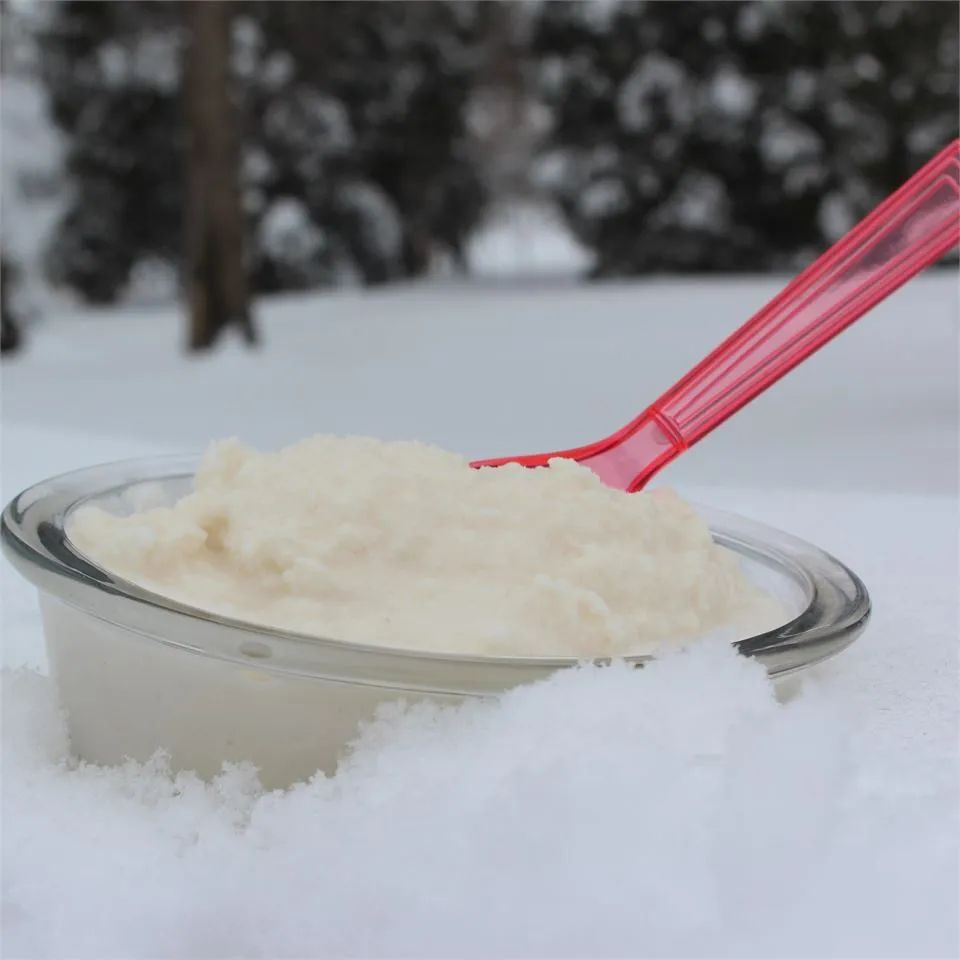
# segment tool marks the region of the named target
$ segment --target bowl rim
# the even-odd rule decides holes
[[[250,668],[346,683],[356,683],[413,691],[484,696],[585,662],[608,663],[615,658],[640,667],[656,658],[655,654],[597,658],[484,656],[361,644],[264,626],[193,607],[123,579],[92,562],[71,542],[65,528],[69,514],[83,503],[140,484],[190,480],[201,457],[191,454],[113,461],[64,473],[32,485],[13,498],[3,510],[0,529],[3,550],[16,569],[42,593],[140,637],[196,654],[241,664]],[[694,505],[707,522],[716,542],[789,578],[804,591],[808,605],[785,625],[731,643],[738,651],[762,663],[772,677],[779,677],[830,658],[853,642],[866,625],[872,609],[866,586],[845,564],[814,545],[769,526],[726,511]]]

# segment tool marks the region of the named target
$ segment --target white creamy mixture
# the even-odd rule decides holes
[[[420,443],[387,443],[368,438],[317,436],[275,453],[261,453],[229,440],[213,447],[203,460],[192,492],[174,505],[119,518],[93,506],[77,511],[68,532],[77,546],[100,565],[152,590],[200,608],[270,626],[361,643],[466,654],[586,657],[647,652],[664,641],[678,642],[726,627],[744,635],[783,621],[781,606],[746,580],[734,555],[714,544],[705,523],[674,493],[662,490],[629,494],[607,488],[587,469],[564,459],[536,471],[514,466],[474,470],[460,456]]]

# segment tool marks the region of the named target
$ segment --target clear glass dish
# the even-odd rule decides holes
[[[190,489],[197,457],[173,457],[106,464],[55,477],[25,490],[6,507],[2,519],[2,547],[13,564],[38,590],[51,669],[67,716],[74,753],[90,762],[115,763],[129,757],[145,761],[158,747],[169,752],[174,769],[194,769],[204,777],[217,773],[223,761],[254,761],[266,786],[285,786],[322,769],[330,772],[359,726],[384,700],[428,699],[445,704],[500,692],[576,664],[572,659],[450,655],[356,644],[266,628],[192,608],[125,581],[89,561],[74,547],[64,529],[72,509],[91,502],[119,514],[175,500]],[[787,621],[777,629],[736,641],[739,651],[760,661],[776,680],[834,655],[855,640],[869,619],[870,601],[863,583],[846,566],[811,544],[742,517],[700,507],[717,542],[738,555],[748,576],[782,601]],[[640,667],[649,657],[627,658]]]

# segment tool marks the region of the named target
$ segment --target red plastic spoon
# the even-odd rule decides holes
[[[787,287],[627,426],[600,442],[560,452],[475,461],[473,467],[494,466],[515,462],[530,467],[544,466],[553,457],[573,458],[591,469],[609,486],[629,491],[641,489],[653,475],[873,307],[960,242],[960,142],[950,144],[794,280]]]

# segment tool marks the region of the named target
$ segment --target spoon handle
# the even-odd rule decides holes
[[[556,453],[476,461],[473,466],[494,466],[511,462],[541,467],[552,457],[574,458],[596,472],[609,486],[625,490],[638,490],[658,471],[926,267],[960,242],[960,139],[944,149],[801,274],[632,422],[607,438],[587,446]]]
[[[689,447],[914,276],[960,242],[960,139],[946,147],[851,231],[799,275],[787,287],[664,394],[651,408],[677,432],[684,446]]]

